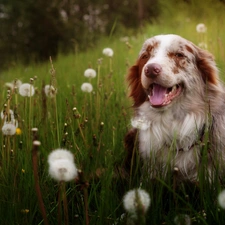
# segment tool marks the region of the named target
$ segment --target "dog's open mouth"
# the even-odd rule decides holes
[[[150,91],[149,95],[148,96],[150,103],[153,107],[160,107],[165,106],[171,103],[174,98],[178,97],[181,93],[182,89],[183,89],[181,84],[177,84],[172,87],[164,87],[158,84],[154,83],[152,84],[151,84],[149,89]]]

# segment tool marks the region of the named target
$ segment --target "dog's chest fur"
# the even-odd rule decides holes
[[[178,114],[175,113],[176,110],[169,109],[161,112],[157,112],[149,106],[148,102],[144,102],[139,108],[137,113],[140,118],[144,115],[144,120],[149,122],[149,128],[142,130],[141,128],[139,131],[139,146],[140,152],[143,158],[154,158],[162,163],[166,163],[168,162],[172,163],[174,167],[178,167],[181,172],[188,173],[187,168],[192,168],[196,166],[196,161],[198,157],[199,153],[199,147],[196,147],[201,135],[204,128],[205,122],[205,115],[199,115],[192,113],[182,115],[182,111]]]

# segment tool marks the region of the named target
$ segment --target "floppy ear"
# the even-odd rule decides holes
[[[214,60],[214,59],[213,55],[208,52],[204,50],[199,48],[200,47],[195,46],[196,52],[196,63],[198,68],[201,73],[203,80],[206,83],[210,83],[216,85],[218,84],[218,79],[219,81],[218,74],[218,69]]]
[[[129,96],[133,98],[134,102],[134,105],[132,106],[136,107],[140,106],[142,103],[146,101],[146,94],[143,89],[141,82],[141,72],[139,67],[138,62],[136,64],[129,69],[129,72],[127,76],[127,79],[130,90],[130,92]]]

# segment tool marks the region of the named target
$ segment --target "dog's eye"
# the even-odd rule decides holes
[[[184,58],[186,56],[182,53],[178,52],[174,54],[176,55],[175,56],[178,58]]]

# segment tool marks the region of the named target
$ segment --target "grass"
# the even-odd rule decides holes
[[[49,153],[53,150],[60,147],[70,150],[74,154],[77,167],[83,172],[80,181],[67,183],[65,188],[69,215],[69,224],[87,224],[87,209],[89,224],[113,224],[124,212],[121,199],[127,191],[140,186],[150,194],[151,200],[151,205],[146,216],[146,224],[182,224],[174,221],[175,217],[179,215],[188,215],[193,224],[225,224],[225,212],[217,205],[217,195],[224,187],[215,180],[211,185],[202,177],[198,185],[194,184],[183,184],[176,188],[171,177],[150,181],[145,173],[141,176],[136,169],[129,182],[116,170],[122,165],[125,154],[123,144],[123,138],[130,126],[131,108],[131,102],[127,97],[127,88],[125,82],[125,75],[129,66],[135,62],[142,44],[146,38],[161,33],[175,33],[181,35],[197,44],[201,41],[202,37],[195,30],[196,25],[201,22],[205,23],[208,29],[204,38],[207,42],[208,48],[215,56],[223,79],[225,74],[224,59],[225,21],[222,8],[218,9],[218,4],[214,5],[215,10],[203,5],[199,17],[191,15],[190,10],[198,10],[192,5],[178,5],[178,13],[164,1],[166,11],[157,23],[144,27],[139,33],[129,37],[129,45],[121,41],[119,37],[102,38],[96,47],[87,52],[76,53],[66,56],[59,55],[57,59],[45,64],[24,66],[16,64],[9,70],[2,73],[0,79],[2,91],[0,98],[3,110],[7,108],[13,109],[22,133],[17,135],[9,136],[0,135],[1,150],[0,157],[0,224],[14,225],[19,224],[33,224],[38,225],[45,224],[38,203],[35,181],[32,166],[33,139],[39,140],[42,145],[36,146],[38,153],[38,172],[40,188],[49,224],[67,224],[64,213],[63,202],[58,201],[59,184],[49,177],[47,159]],[[22,97],[17,92],[8,94],[4,84],[19,78],[24,83],[30,83],[30,78],[35,78],[33,84],[36,89],[34,97]],[[46,98],[42,91],[44,84],[53,84],[57,89],[57,95],[53,98]],[[82,75],[87,67],[92,67],[98,72],[97,77],[90,80]],[[93,86],[93,93],[82,92],[80,88],[83,82],[90,82]],[[102,50],[106,47],[110,47],[115,51],[111,63],[109,58],[103,55]],[[58,219],[58,206],[60,202],[62,207],[62,217]],[[32,132],[32,128],[38,128],[37,134]],[[203,14],[207,10],[209,17]]]

